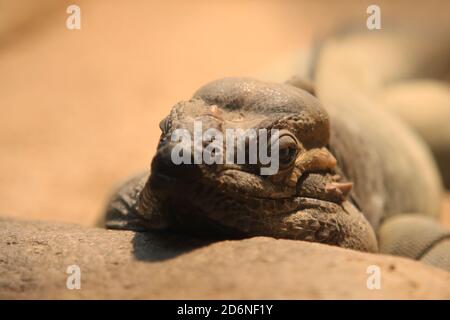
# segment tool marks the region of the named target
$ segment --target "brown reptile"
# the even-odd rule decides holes
[[[324,48],[319,56],[314,73],[315,90],[297,77],[283,84],[260,81],[252,78],[227,78],[211,82],[200,88],[191,99],[177,103],[160,125],[162,131],[156,154],[151,162],[151,172],[131,179],[119,188],[111,200],[106,211],[106,227],[114,229],[146,230],[187,233],[210,238],[237,238],[264,236],[319,242],[364,251],[389,253],[411,257],[450,270],[450,233],[435,220],[439,213],[441,182],[436,166],[425,144],[406,126],[390,114],[375,107],[365,94],[354,94],[349,98],[342,83],[334,87],[328,83],[333,77],[325,77],[323,68],[328,62],[319,60],[328,55]],[[215,128],[222,132],[229,128],[280,129],[280,170],[275,175],[264,176],[259,173],[260,164],[177,165],[170,159],[174,144],[170,138],[175,129],[183,128],[192,132],[194,120],[201,120],[204,128]]]

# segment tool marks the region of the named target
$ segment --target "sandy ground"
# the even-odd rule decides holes
[[[79,1],[82,12],[82,30],[70,31],[65,26],[67,1],[49,1],[38,6],[27,0],[19,9],[16,2],[1,1],[3,6],[0,30],[0,214],[19,218],[55,220],[90,225],[96,221],[113,186],[129,175],[148,168],[159,134],[158,123],[176,101],[188,98],[198,86],[215,78],[236,75],[252,75],[289,53],[306,46],[318,35],[352,19],[357,24],[365,26],[367,2],[325,2],[226,1],[221,2],[199,1],[132,1]],[[383,7],[383,17],[393,17],[408,22],[422,23],[425,11],[435,24],[447,20],[449,2],[433,1],[430,9],[401,2]],[[450,226],[450,197],[446,198],[447,222]]]

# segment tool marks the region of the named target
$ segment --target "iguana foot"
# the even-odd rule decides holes
[[[138,198],[145,185],[148,178],[148,173],[144,173],[130,179],[121,185],[119,187],[113,195],[107,205],[104,216],[104,225],[110,229],[117,229],[139,231],[147,231],[149,228],[154,230],[163,229],[167,226],[167,220],[163,212],[157,199],[152,197],[148,197],[147,202],[146,215],[144,216],[138,213],[139,207]]]

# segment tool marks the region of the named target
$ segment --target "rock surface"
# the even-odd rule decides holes
[[[279,299],[326,299],[387,298],[412,299],[431,298],[450,299],[450,274],[414,261],[395,257],[362,253],[335,247],[313,243],[259,237],[246,240],[209,243],[203,241],[175,236],[105,230],[60,223],[30,222],[2,219],[0,225],[0,298],[6,299],[27,298],[173,298],[190,298]],[[81,268],[81,290],[66,289],[67,267],[75,264]],[[366,283],[369,276],[366,272],[369,265],[378,265],[381,269],[381,290],[368,290]]]

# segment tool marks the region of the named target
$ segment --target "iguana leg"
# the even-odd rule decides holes
[[[138,198],[145,185],[148,178],[149,174],[145,173],[132,178],[121,185],[112,196],[106,208],[104,216],[103,226],[110,229],[116,229],[140,231],[164,229],[168,223],[158,200],[150,195],[147,196],[152,197],[148,202],[151,208],[147,208],[145,215],[140,214],[138,210]]]
[[[424,215],[414,214],[404,214],[395,216],[388,219],[381,225],[379,232],[379,238],[380,252],[407,257],[450,271],[450,231],[433,219]]]

